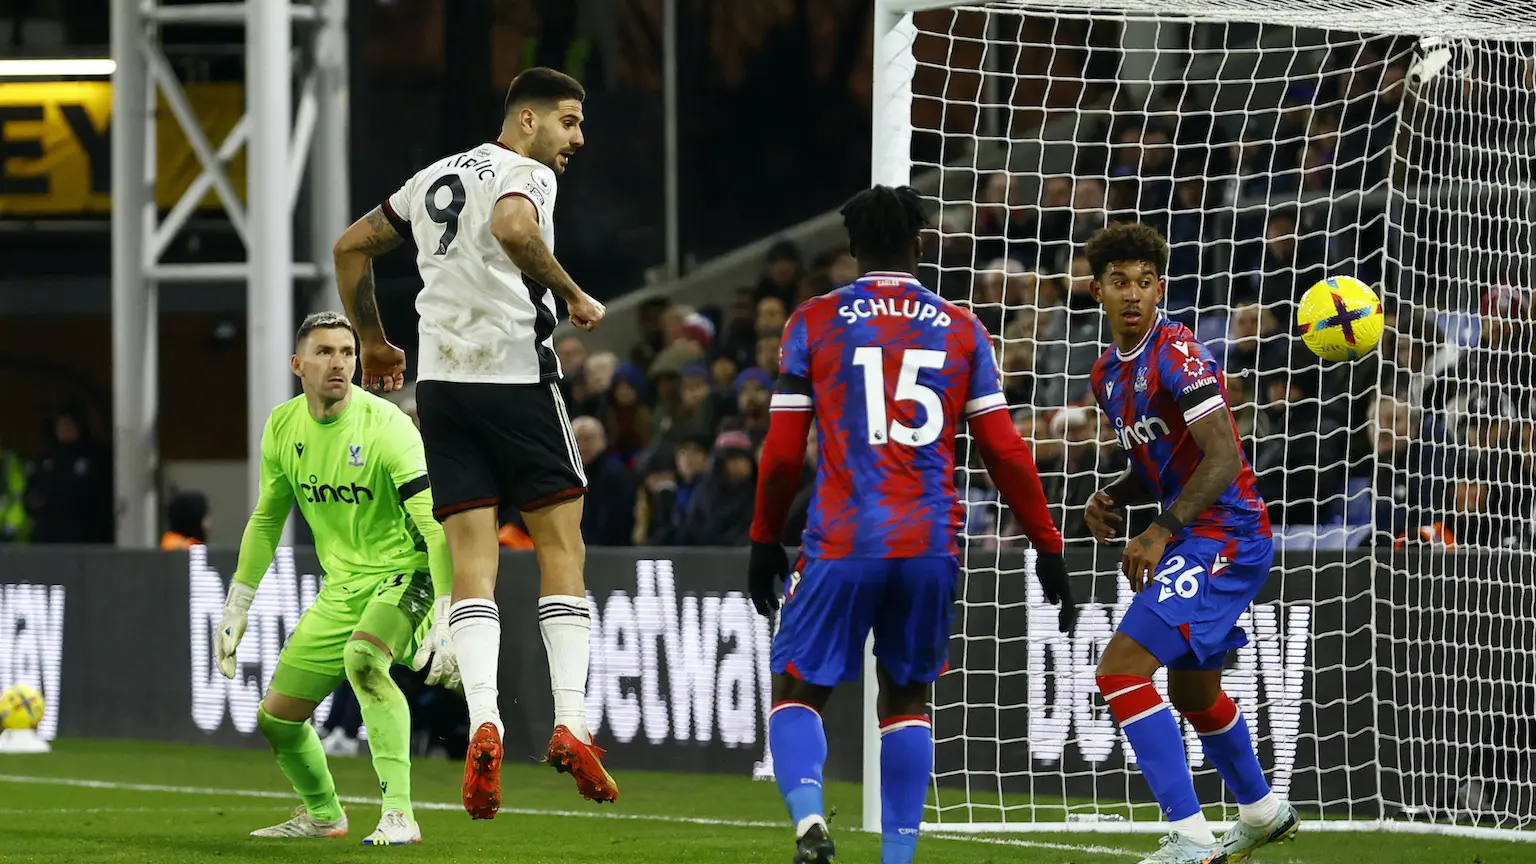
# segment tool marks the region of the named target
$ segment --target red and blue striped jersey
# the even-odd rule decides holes
[[[782,341],[779,384],[771,402],[773,411],[814,411],[819,445],[816,485],[802,540],[802,553],[813,558],[915,558],[957,554],[963,509],[955,490],[955,437],[963,420],[1007,408],[988,334],[974,314],[939,297],[908,274],[871,273],[836,291],[807,301],[791,316]]]
[[[1126,354],[1113,346],[1098,359],[1091,374],[1091,389],[1139,479],[1167,511],[1182,492],[1204,455],[1188,426],[1216,411],[1227,411],[1227,395],[1220,368],[1209,351],[1186,326],[1160,315],[1138,347]],[[1236,478],[1215,503],[1186,527],[1192,535],[1213,538],[1271,535],[1266,505],[1256,489],[1256,478],[1246,456],[1239,450],[1241,467]]]

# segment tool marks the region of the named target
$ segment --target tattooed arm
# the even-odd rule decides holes
[[[566,301],[572,324],[590,331],[605,314],[604,306],[589,296],[577,285],[544,242],[540,229],[538,212],[530,199],[520,194],[509,194],[498,200],[492,215],[491,232],[510,259],[521,271],[552,291]]]
[[[405,354],[398,348],[389,344],[385,335],[377,301],[372,259],[399,246],[403,239],[381,207],[376,207],[349,227],[334,246],[333,253],[338,289],[346,312],[356,329],[361,345],[362,384],[366,389],[399,390],[404,384]]]
[[[349,227],[337,242],[333,251],[338,288],[345,310],[357,329],[360,339],[366,343],[385,340],[376,298],[372,259],[399,246],[403,240],[384,212],[382,207],[376,207]]]
[[[1190,424],[1188,430],[1202,450],[1202,458],[1179,496],[1157,521],[1127,544],[1122,561],[1122,572],[1129,577],[1133,590],[1138,592],[1151,582],[1153,572],[1161,560],[1167,543],[1172,539],[1174,530],[1164,523],[1170,515],[1180,525],[1185,525],[1197,518],[1214,504],[1237,476],[1241,468],[1240,450],[1229,411],[1223,406]]]
[[[1167,510],[1182,524],[1186,525],[1195,520],[1215,503],[1236,478],[1241,470],[1241,460],[1239,446],[1229,411],[1224,409],[1212,412],[1189,426],[1189,431],[1202,451],[1202,459],[1178,497]]]

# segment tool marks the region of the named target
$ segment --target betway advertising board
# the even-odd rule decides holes
[[[45,736],[157,739],[261,747],[254,715],[286,639],[323,584],[312,549],[280,550],[256,597],[234,680],[225,679],[213,665],[212,638],[236,556],[230,549],[182,551],[0,549],[0,687],[21,680],[41,687],[50,705]],[[765,718],[770,696],[770,623],[755,614],[744,592],[745,550],[593,550],[586,571],[593,626],[587,709],[590,726],[617,768],[750,773],[765,760]],[[1125,778],[1132,754],[1093,686],[1093,668],[1130,596],[1123,583],[1106,574],[1079,578],[1079,594],[1102,599],[1084,603],[1078,630],[1071,638],[1055,632],[1055,608],[1044,606],[1022,556],[973,558],[952,646],[951,670],[935,693],[936,766],[941,775],[963,771],[996,775],[1003,790],[1027,790],[1047,776],[1054,794],[1125,794],[1145,791]],[[1370,797],[1376,785],[1370,637],[1349,639],[1371,615],[1370,601],[1343,603],[1341,597],[1368,596],[1372,574],[1367,562],[1322,564],[1309,555],[1304,567],[1272,582],[1242,623],[1254,638],[1228,669],[1227,689],[1249,714],[1265,766],[1295,800],[1340,801]],[[538,575],[532,554],[505,553],[498,590],[504,628],[499,682],[510,758],[540,756],[553,715],[547,667],[535,617]],[[858,780],[862,742],[858,687],[836,695],[827,713],[831,777]],[[1096,561],[1084,554],[1068,561],[1075,573],[1092,572]],[[1189,754],[1200,765],[1199,740],[1190,735]]]

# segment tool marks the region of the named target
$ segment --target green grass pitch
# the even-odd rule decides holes
[[[451,864],[580,864],[788,863],[792,852],[790,832],[774,785],[739,777],[630,772],[619,775],[623,795],[617,806],[599,806],[580,800],[568,778],[536,765],[508,765],[504,773],[504,809],[494,821],[473,823],[457,805],[461,765],[440,760],[419,761],[414,768],[414,797],[425,843],[418,847],[370,850],[359,843],[377,823],[376,785],[367,758],[333,758],[331,763],[340,793],[348,799],[351,837],[335,840],[257,840],[245,836],[250,830],[283,820],[296,803],[268,753],[143,743],[63,741],[47,756],[0,756],[0,862],[151,864],[178,862],[371,862],[384,858]],[[1254,860],[1263,864],[1366,864],[1371,861],[1433,864],[1528,864],[1536,859],[1536,844],[1373,833],[1305,833],[1295,842],[1261,851]],[[919,861],[965,864],[1131,864],[1156,846],[1155,836],[1089,834],[954,838],[930,834],[920,843]],[[859,833],[859,791],[856,785],[831,784],[826,800],[840,812],[832,824],[841,862],[878,862],[878,836]]]

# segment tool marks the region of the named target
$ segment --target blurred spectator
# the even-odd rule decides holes
[[[787,309],[794,300],[795,288],[802,274],[802,257],[797,245],[786,239],[780,239],[771,246],[766,258],[764,275],[756,287],[753,299],[758,300],[768,296],[777,296]]]
[[[755,331],[759,339],[765,336],[773,336],[777,338],[783,331],[788,318],[788,305],[777,296],[771,295],[763,297],[757,301],[755,313]]]
[[[729,358],[739,369],[748,367],[754,363],[757,337],[756,318],[757,303],[750,290],[742,289],[736,293],[726,319],[719,355]]]
[[[755,503],[756,469],[751,438],[741,432],[726,432],[716,439],[711,466],[707,475],[691,500],[678,540],[681,545],[739,547],[747,545]]]
[[[577,335],[567,335],[555,343],[555,351],[559,362],[562,375],[558,385],[563,398],[568,406],[574,403],[574,394],[582,375],[582,367],[589,355],[584,342]]]
[[[563,374],[568,379],[579,376],[588,354],[585,344],[579,336],[573,335],[567,335],[559,340],[554,347]]]
[[[26,498],[34,518],[34,543],[111,543],[115,541],[115,512],[111,456],[107,446],[93,436],[85,406],[76,400],[68,400],[53,416],[48,432],[51,442],[28,487]]]
[[[1065,517],[1061,523],[1064,537],[1078,539],[1090,536],[1083,515],[1087,501],[1098,488],[1102,476],[1112,476],[1125,468],[1125,460],[1105,428],[1100,430],[1101,413],[1095,407],[1069,407],[1053,414],[1044,428],[1037,422],[1034,431],[1035,440],[1052,442],[1056,446],[1036,447],[1036,459],[1048,499],[1054,506],[1064,507]]]
[[[627,466],[632,465],[636,457],[648,445],[652,427],[650,407],[646,403],[646,380],[644,372],[634,363],[623,363],[615,370],[604,417],[608,448]]]
[[[764,369],[753,367],[741,372],[734,385],[737,395],[736,413],[738,420],[737,428],[750,436],[753,441],[761,439],[767,429],[771,395],[774,384],[773,379]]]
[[[614,375],[618,364],[617,356],[610,352],[602,352],[590,356],[583,365],[579,379],[572,384],[570,413],[578,415],[583,414],[599,415],[603,414],[607,405]]]
[[[199,492],[189,491],[176,494],[169,503],[167,509],[167,529],[160,539],[160,549],[168,551],[185,550],[194,545],[207,545],[211,520],[207,497]]]
[[[715,343],[716,329],[714,322],[707,316],[699,312],[693,312],[684,317],[682,322],[679,342],[690,342],[697,346],[701,355],[712,351]]]
[[[1319,234],[1301,238],[1297,232],[1306,230],[1299,224],[1296,213],[1290,210],[1277,210],[1270,214],[1264,228],[1263,243],[1250,243],[1241,253],[1244,263],[1232,283],[1231,303],[1248,302],[1262,299],[1266,302],[1298,301],[1305,290],[1325,276],[1323,255],[1318,242],[1325,242]]]
[[[1073,219],[1071,233],[1071,241],[1079,246],[1087,241],[1092,234],[1107,224],[1105,188],[1102,182],[1096,178],[1085,177],[1079,179],[1074,186],[1072,197]]]
[[[1344,495],[1345,460],[1348,454],[1348,431],[1325,408],[1321,390],[1322,377],[1316,364],[1303,368],[1293,357],[1292,368],[1260,380],[1262,408],[1268,415],[1272,435],[1254,442],[1256,461],[1274,468],[1261,472],[1256,468],[1259,492],[1266,502],[1273,523],[1279,525],[1311,525],[1324,523],[1323,515]]]
[[[841,252],[831,263],[827,272],[827,277],[831,289],[840,288],[854,281],[860,275],[857,262],[853,255],[847,252]]]
[[[20,543],[30,540],[32,529],[32,520],[27,508],[25,499],[28,483],[28,468],[26,462],[15,452],[0,445],[0,543]]]
[[[633,475],[618,457],[608,451],[608,442],[602,424],[593,417],[583,416],[572,420],[572,428],[587,477],[587,490],[582,517],[582,536],[588,546],[627,546],[632,544],[636,487]]]
[[[796,297],[796,309],[800,305],[813,298],[827,293],[835,287],[829,280],[828,272],[819,271],[808,274],[801,279],[797,286]]]
[[[1445,410],[1454,425],[1467,411],[1474,398],[1507,407],[1509,412],[1525,417],[1536,417],[1536,360],[1533,356],[1533,335],[1536,331],[1532,324],[1529,291],[1506,283],[1488,289],[1482,298],[1478,344],[1464,352],[1454,366],[1430,384],[1429,404]]]
[[[1353,462],[1357,467],[1352,473],[1362,475],[1372,501],[1372,522],[1375,533],[1387,539],[1399,537],[1428,521],[1423,509],[1426,489],[1423,474],[1423,444],[1418,435],[1420,423],[1415,411],[1406,403],[1390,395],[1382,395],[1369,408],[1369,419],[1364,432],[1365,438]]]
[[[756,348],[756,366],[764,371],[772,381],[778,378],[778,368],[782,339],[780,335],[764,335],[759,337]]]
[[[709,455],[712,439],[706,435],[682,439],[672,451],[670,467],[664,464],[654,465],[643,481],[647,516],[646,544],[654,545],[682,545],[688,515],[692,502],[709,466]]]
[[[665,345],[663,317],[672,304],[668,297],[649,297],[641,303],[638,310],[639,316],[640,340],[635,346],[629,359],[644,368],[649,366],[652,359]]]
[[[652,441],[663,441],[678,444],[684,440],[701,436],[708,437],[715,433],[715,407],[710,397],[709,371],[700,363],[688,364],[682,371],[679,396],[675,405],[659,404],[653,415],[655,433]]]

